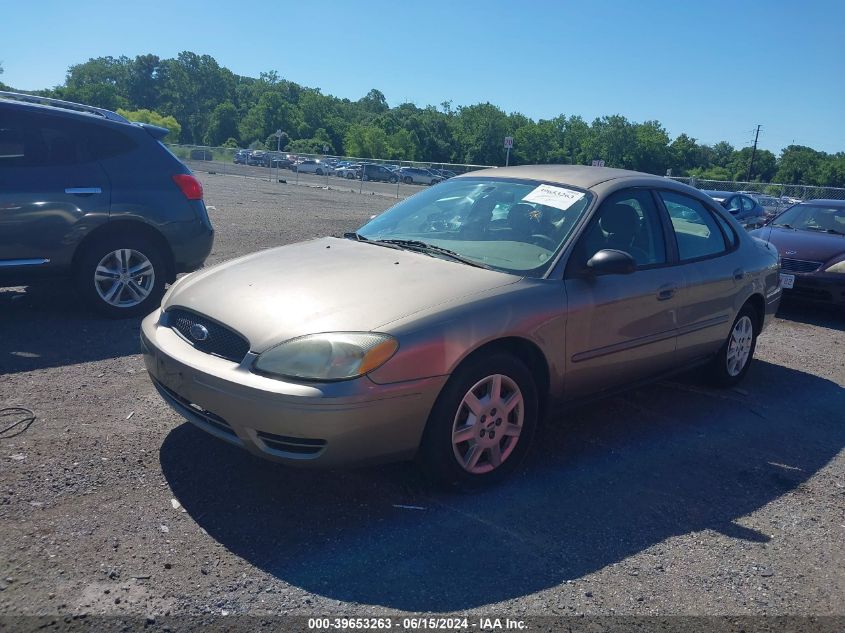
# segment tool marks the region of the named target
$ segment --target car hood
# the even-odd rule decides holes
[[[845,236],[829,233],[796,229],[789,229],[781,227],[769,226],[752,232],[752,235],[770,242],[776,246],[781,257],[801,260],[825,262],[845,252]]]
[[[393,321],[432,307],[517,282],[521,277],[415,253],[345,239],[323,238],[276,248],[226,262],[192,274],[177,282],[165,299],[164,310],[180,305],[233,328],[249,340],[251,350],[259,353],[287,339],[307,334],[334,331],[369,331],[378,329]]]

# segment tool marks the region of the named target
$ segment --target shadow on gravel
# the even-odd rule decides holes
[[[50,367],[70,365],[109,358],[121,357],[139,353],[140,318],[120,320],[105,319],[94,314],[85,306],[67,282],[45,282],[20,290],[2,289],[0,296],[0,374],[23,372]]]
[[[784,300],[780,305],[776,316],[781,319],[837,330],[845,330],[845,308],[821,304],[812,304],[804,303],[794,300]]]
[[[297,471],[259,460],[186,424],[171,431],[159,451],[164,474],[177,498],[201,527],[230,551],[283,581],[328,598],[413,611],[458,611],[530,594],[615,564],[650,547],[655,565],[639,575],[658,573],[657,565],[683,564],[660,547],[665,538],[711,529],[733,538],[762,543],[769,537],[744,525],[743,517],[798,487],[845,447],[845,426],[840,423],[845,391],[833,382],[757,360],[741,391],[710,391],[691,378],[645,388],[575,411],[545,430],[528,468],[502,486],[472,495],[449,494],[426,488],[410,464],[343,472]]]

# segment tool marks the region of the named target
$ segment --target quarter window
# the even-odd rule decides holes
[[[682,262],[715,255],[724,252],[726,248],[725,240],[715,218],[698,200],[685,195],[673,192],[661,191],[660,195],[669,214],[678,245],[679,255]]]

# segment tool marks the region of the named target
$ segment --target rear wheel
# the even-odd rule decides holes
[[[324,173],[322,169],[317,169],[316,171],[316,175],[322,176]]]
[[[413,179],[410,177],[405,177],[403,180],[404,183],[409,185],[413,183]]]
[[[449,380],[438,398],[428,420],[419,455],[425,469],[438,483],[470,489],[498,481],[516,469],[529,451],[537,427],[538,397],[533,377],[524,364],[513,356],[503,353],[494,353],[476,358],[459,368]]]
[[[89,247],[79,261],[75,272],[77,287],[90,306],[105,316],[112,318],[124,318],[145,315],[157,308],[163,294],[167,273],[164,256],[156,245],[146,237],[121,234],[99,240]]]
[[[731,328],[728,338],[712,362],[710,368],[711,379],[717,386],[730,387],[735,385],[742,381],[750,366],[756,346],[758,314],[750,305],[745,305],[737,316]]]

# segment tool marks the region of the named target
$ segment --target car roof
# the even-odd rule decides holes
[[[845,200],[829,199],[810,199],[796,204],[801,205],[823,205],[838,208],[845,208]]]
[[[727,197],[738,193],[740,192],[735,192],[719,190],[702,190],[702,192],[712,197],[714,196]]]
[[[588,189],[598,184],[612,180],[625,179],[652,180],[656,183],[667,183],[665,177],[629,170],[578,165],[526,165],[520,166],[486,169],[471,172],[457,176],[457,178],[478,177],[517,178],[542,181],[573,186]]]

